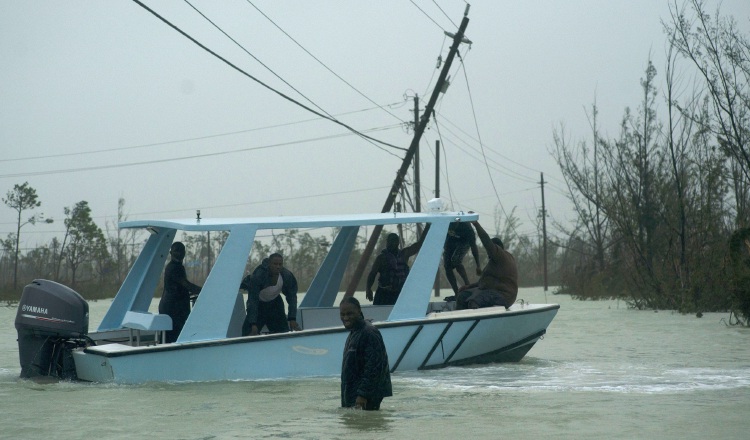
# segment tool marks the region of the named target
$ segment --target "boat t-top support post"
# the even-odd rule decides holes
[[[469,21],[468,14],[470,5],[467,3],[463,19],[457,32],[453,37],[453,42],[429,101],[416,127],[414,136],[404,159],[391,188],[381,212],[389,212],[402,185],[406,174],[417,149],[438,97],[446,80],[450,68],[459,46],[464,40],[464,33]],[[365,249],[345,293],[345,297],[353,295],[371,256],[383,227],[382,225],[376,225],[373,230]],[[421,197],[418,193],[415,197]]]

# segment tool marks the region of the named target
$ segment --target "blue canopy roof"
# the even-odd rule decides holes
[[[436,213],[384,213],[336,215],[299,216],[254,217],[240,218],[207,218],[199,220],[195,218],[154,220],[138,220],[124,221],[119,224],[119,228],[144,228],[153,227],[193,231],[231,230],[238,226],[247,225],[252,225],[258,229],[278,229],[301,228],[356,226],[365,225],[384,225],[406,223],[431,223],[436,220],[444,222],[446,217],[451,218],[451,221],[470,221],[478,219],[478,215],[474,213],[468,214],[461,212],[440,212]]]

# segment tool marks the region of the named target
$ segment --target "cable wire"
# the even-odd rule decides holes
[[[445,32],[446,32],[444,28],[439,24],[428,14],[412,0],[410,0],[410,4],[411,3],[431,21],[439,28]]]
[[[306,53],[337,78],[365,99],[379,107],[379,108],[398,120],[403,123],[405,121],[396,115],[392,113],[383,107],[380,106],[374,101],[330,68],[308,50],[275,22],[266,14],[262,11],[250,0],[245,0],[280,31]]]
[[[450,17],[440,6],[435,0],[432,0],[434,5],[440,10],[443,14],[453,25],[457,30],[459,26],[450,18]]]
[[[168,162],[225,155],[291,145],[343,137],[352,135],[352,132],[343,133],[299,140],[266,145],[262,146],[244,148],[236,150],[207,153],[202,154],[178,157],[171,157],[163,159],[157,159],[146,161],[93,166],[85,167],[20,173],[0,174],[0,179],[5,178],[14,178],[28,176],[35,176],[59,174],[63,174],[76,172],[129,167],[136,166]],[[401,128],[401,124],[395,124],[391,126],[373,129],[370,131],[380,131],[397,127]],[[385,152],[400,157],[388,151]]]
[[[479,129],[474,105],[467,73],[463,60],[459,54],[457,54],[461,64],[466,84],[470,104],[479,142],[484,159],[487,172],[499,205],[506,219],[506,224],[511,226],[517,238],[520,238],[519,232],[515,226],[511,221],[502,203],[489,167],[484,150],[484,148]],[[518,244],[521,244],[520,239]]]
[[[194,6],[187,0],[183,0],[186,3],[205,19],[246,53],[259,63],[280,80],[305,99],[324,113],[333,120],[337,120],[332,115],[323,109],[300,91],[285,80],[272,69],[261,61],[251,53],[243,46],[228,34],[220,27]],[[365,137],[362,138],[372,144],[372,140]],[[373,144],[374,146],[378,146]]]
[[[330,114],[283,78],[249,51],[242,45],[238,41],[233,38],[214,22],[199,10],[188,0],[182,0],[187,4],[213,26],[234,43],[248,55],[265,68],[277,78],[321,111],[331,118],[334,118]]]
[[[240,73],[286,100],[322,118],[339,125],[356,134],[364,139],[368,139],[374,142],[394,148],[401,149],[401,148],[383,141],[368,136],[360,132],[346,124],[336,119],[321,113],[305,105],[291,97],[271,87],[243,70],[228,60],[201,43],[191,36],[147,6],[139,0],[131,0],[149,12],[157,18],[201,48]]]
[[[187,138],[122,147],[118,147],[96,150],[52,154],[46,155],[15,158],[0,159],[0,163],[54,158],[104,153],[129,150],[167,145],[230,136],[257,131],[284,127],[311,122],[320,120],[318,117],[308,119],[273,125],[229,132]],[[368,111],[382,107],[378,106],[338,114],[338,116]],[[391,106],[403,104],[401,101],[395,103],[385,105]],[[405,152],[406,148],[396,147]]]

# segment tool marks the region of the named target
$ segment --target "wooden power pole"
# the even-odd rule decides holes
[[[381,212],[389,212],[392,207],[421,139],[439,95],[446,80],[453,60],[463,39],[465,31],[469,21],[468,16],[469,5],[468,3],[462,20],[456,35],[447,34],[453,38],[453,42],[431,96],[419,121],[415,128],[414,136],[400,168],[394,181]],[[365,249],[346,290],[345,297],[353,295],[377,243],[378,238],[382,230],[382,225],[375,225]]]
[[[440,198],[440,140],[436,140],[435,143],[435,198]],[[434,296],[439,298],[440,294],[440,270],[438,270],[435,281],[434,286]]]

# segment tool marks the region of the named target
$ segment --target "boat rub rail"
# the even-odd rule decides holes
[[[202,348],[208,346],[219,346],[257,342],[294,337],[301,333],[309,335],[318,335],[349,332],[343,327],[331,327],[322,329],[303,330],[299,332],[294,332],[240,337],[211,340],[136,347],[120,344],[109,344],[84,348],[85,353],[109,358],[142,353],[164,352],[176,350],[184,350],[194,348]],[[379,328],[386,328],[424,324],[432,324],[444,322],[450,322],[473,321],[478,315],[485,319],[500,316],[510,317],[559,309],[559,304],[544,304],[537,307],[533,305],[527,305],[521,310],[507,310],[502,307],[497,307],[460,311],[434,313],[424,319],[407,320],[395,322],[378,322],[373,324]],[[457,313],[464,315],[457,317]]]

